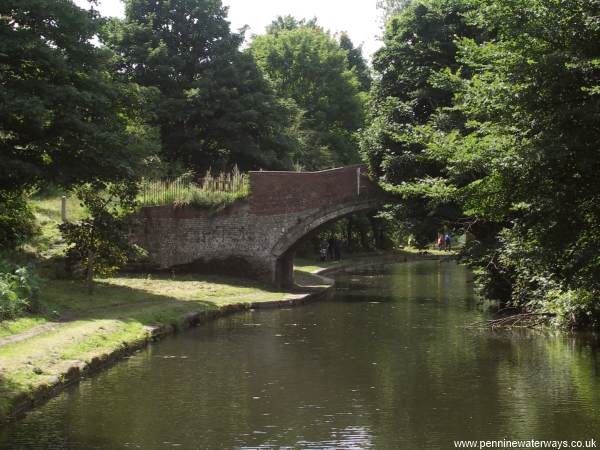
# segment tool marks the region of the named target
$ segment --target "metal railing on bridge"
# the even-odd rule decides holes
[[[221,172],[215,175],[209,170],[204,177],[198,177],[193,173],[187,173],[178,177],[155,179],[142,179],[140,183],[138,200],[142,206],[181,205],[216,206],[232,202],[249,194],[249,188],[248,175],[242,174],[236,166],[231,172]]]

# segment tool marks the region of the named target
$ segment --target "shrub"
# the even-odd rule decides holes
[[[25,266],[21,267],[9,268],[5,263],[4,267],[0,267],[0,320],[4,320],[13,319],[26,313],[36,311],[38,304],[39,280],[30,268]]]
[[[141,206],[152,206],[172,204],[176,206],[185,206],[189,205],[207,209],[218,209],[248,196],[250,192],[248,176],[240,172],[236,166],[231,173],[222,172],[214,177],[209,169],[204,177],[196,181],[193,173],[187,173],[173,180],[143,180],[140,185],[140,191],[138,201]]]
[[[0,249],[12,249],[23,243],[33,235],[34,231],[34,216],[27,204],[26,200],[21,192],[14,192],[0,191]]]
[[[69,245],[67,256],[72,266],[78,266],[85,273],[89,293],[93,288],[93,280],[96,275],[105,276],[117,270],[127,263],[129,257],[135,250],[128,239],[128,216],[135,210],[137,187],[134,182],[102,183],[96,185],[86,184],[77,187],[76,192],[82,203],[91,215],[77,222],[67,222],[58,226],[65,240]]]
[[[560,327],[567,327],[584,326],[588,325],[597,326],[600,319],[600,303],[597,297],[592,293],[583,289],[565,290],[556,289],[548,292],[545,297],[544,305],[547,312],[555,314],[554,324]]]

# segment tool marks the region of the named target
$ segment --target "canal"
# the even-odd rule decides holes
[[[0,429],[0,449],[166,449],[170,448],[197,449],[451,449],[455,440],[529,439],[546,440],[582,440],[600,437],[600,360],[594,336],[534,331],[491,331],[464,327],[486,317],[475,297],[469,271],[453,262],[423,261],[390,266],[382,273],[340,276],[333,299],[297,308],[251,312],[228,317],[161,341],[104,372],[73,387],[17,422]]]

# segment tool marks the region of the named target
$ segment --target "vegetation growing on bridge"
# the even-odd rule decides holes
[[[246,197],[250,194],[249,179],[248,174],[242,174],[236,165],[231,172],[221,172],[217,175],[213,175],[209,168],[203,178],[197,180],[193,172],[186,173],[174,179],[150,180],[142,179],[140,183],[139,202],[140,206],[156,206],[163,205],[186,206],[190,205],[201,208],[214,209],[220,208]]]

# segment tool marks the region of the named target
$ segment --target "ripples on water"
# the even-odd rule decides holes
[[[469,271],[455,264],[430,261],[393,266],[384,274],[353,275],[341,279],[334,300],[291,309],[252,312],[225,318],[158,343],[60,395],[19,422],[0,430],[0,449],[115,449],[124,448],[257,449],[450,449],[456,439],[588,439],[600,437],[600,367],[596,342],[592,337],[533,332],[495,332],[467,329],[463,325],[485,318],[473,294]]]

